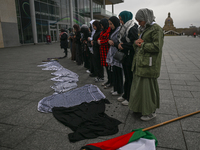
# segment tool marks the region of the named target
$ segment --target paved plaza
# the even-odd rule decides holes
[[[90,143],[99,142],[131,132],[133,129],[149,127],[168,120],[187,114],[200,110],[200,38],[196,38],[184,36],[167,36],[164,41],[161,75],[158,79],[159,83],[161,100],[160,101],[160,109],[157,110],[157,118],[147,122],[141,121],[139,117],[131,112],[127,106],[123,106],[117,101],[117,97],[110,94],[111,89],[104,89],[100,83],[95,83],[94,78],[90,77],[83,66],[78,66],[69,58],[60,59],[59,62],[62,66],[78,74],[79,75],[78,88],[87,84],[93,84],[97,85],[111,103],[106,105],[106,113],[110,116],[115,118],[123,122],[119,126],[119,132],[111,136],[101,136],[97,138],[84,140],[74,143],[70,143],[68,139],[68,135],[72,130],[60,123],[53,117],[52,113],[42,113],[37,111],[37,103],[43,98],[52,95],[55,91],[49,87],[55,83],[50,80],[53,76],[50,74],[55,71],[46,71],[36,65],[42,64],[42,60],[52,57],[64,56],[63,50],[61,50],[58,43],[49,44],[25,45],[17,47],[6,48],[0,49],[0,150],[78,150],[83,146]],[[200,150],[200,113],[178,121],[150,130],[158,139],[158,143],[157,150]]]

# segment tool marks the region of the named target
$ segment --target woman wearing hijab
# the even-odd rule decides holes
[[[94,33],[95,35],[95,30],[92,25],[95,20],[91,20],[90,23],[90,27],[89,28],[91,32],[90,38],[89,36],[88,39],[88,46],[90,53],[89,52],[90,56],[90,72],[89,76],[92,77],[96,77],[96,73],[94,71],[94,64],[93,60],[94,60],[93,48],[91,44],[91,42],[93,39]]]
[[[81,40],[81,35],[80,28],[78,24],[77,24],[73,25],[73,26],[75,33],[74,40],[75,38],[76,48],[76,61],[77,65],[81,65],[83,63],[82,54],[81,47],[81,43],[80,38]]]
[[[66,31],[64,30],[66,29],[62,29],[60,30],[61,32],[59,36],[60,36],[60,44],[61,50],[63,47],[65,55],[63,58],[67,57],[67,53],[68,43],[67,39],[68,41],[68,35]]]
[[[122,64],[125,78],[124,87],[124,93],[120,98],[119,96],[118,101],[122,101],[122,105],[128,106],[130,94],[131,85],[133,77],[133,74],[131,70],[132,62],[134,54],[134,50],[133,45],[134,41],[138,39],[138,25],[134,23],[133,19],[132,21],[133,15],[131,12],[127,11],[122,11],[119,15],[121,26],[119,33],[119,40],[118,49],[126,55],[125,60]]]
[[[91,71],[89,70],[90,68],[90,61],[88,45],[87,46],[88,37],[90,36],[89,31],[89,29],[87,25],[85,24],[84,23],[81,27],[81,36],[82,34],[81,43],[81,47],[83,55],[84,65],[84,67],[88,70],[85,72]]]
[[[76,60],[75,57],[76,59],[75,50],[75,46],[74,37],[73,28],[69,28],[68,31],[69,29],[69,38],[68,38],[70,42],[71,58],[71,60]]]
[[[108,78],[108,82],[110,82],[109,79],[110,79],[110,75],[108,69],[108,64],[106,63],[106,59],[107,55],[110,45],[108,44],[109,38],[109,34],[111,29],[110,29],[109,25],[108,20],[104,18],[105,19],[100,20],[100,23],[102,30],[98,39],[98,43],[100,46],[100,54],[101,66],[105,66],[107,72]],[[96,82],[104,81],[104,78],[100,78],[98,77],[96,78],[95,79]]]
[[[140,26],[141,33],[139,39],[134,42],[134,46],[136,50],[136,54],[134,57],[132,69],[133,73],[133,79],[130,98],[129,107],[133,112],[137,112],[142,113],[141,120],[147,121],[152,119],[157,116],[155,112],[159,105],[159,100],[160,98],[159,93],[159,89],[157,79],[160,75],[161,60],[164,37],[162,28],[157,24],[155,22],[155,18],[152,10],[146,8],[144,9],[140,9],[136,14],[135,18],[138,22]]]
[[[99,52],[100,46],[97,41],[99,37],[102,30],[101,31],[101,27],[99,21],[94,21],[92,25],[93,25],[94,30],[96,30],[93,36],[93,38],[91,42],[91,44],[93,47],[93,57],[94,55],[93,59],[94,67],[94,72],[97,77],[97,78],[102,79],[104,78],[104,73],[103,66],[101,66],[100,55],[100,50]]]
[[[108,43],[110,44],[110,47],[107,56],[106,61],[110,67],[111,73],[111,77],[113,88],[113,90],[112,95],[121,94],[123,93],[123,80],[122,65],[119,61],[113,58],[113,57],[118,50],[117,48],[118,44],[118,35],[120,27],[120,22],[118,18],[114,16],[113,16],[109,18],[108,23],[109,21],[109,26],[111,29],[111,30]],[[109,84],[105,86],[107,87],[112,86]]]

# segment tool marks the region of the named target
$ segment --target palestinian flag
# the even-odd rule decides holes
[[[142,129],[136,129],[129,133],[112,139],[105,141],[102,142],[89,144],[81,148],[81,150],[137,150],[155,150],[157,145],[157,140],[155,136],[148,131],[142,131]]]

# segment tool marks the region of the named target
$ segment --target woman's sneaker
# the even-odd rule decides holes
[[[91,73],[90,70],[86,70],[86,72],[90,74]]]
[[[105,86],[110,83],[108,82],[108,80],[107,82],[105,82],[100,85]]]
[[[111,94],[115,91],[113,90],[109,92],[111,93]]]
[[[112,87],[112,85],[110,84],[108,84],[104,86],[104,89],[107,89]]]
[[[119,95],[117,91],[116,91],[112,93],[113,96],[117,96],[120,95],[120,93]]]
[[[120,98],[119,96],[117,100],[120,102],[122,102],[126,100],[121,96]]]
[[[104,78],[101,78],[97,77],[96,79],[95,77],[95,82],[100,82],[104,81]]]
[[[153,113],[149,115],[145,115],[140,118],[140,119],[144,121],[148,121],[156,117],[156,113]]]
[[[122,103],[121,101],[122,105],[127,106],[129,105],[129,102],[126,100],[125,99]]]

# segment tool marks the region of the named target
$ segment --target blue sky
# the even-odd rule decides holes
[[[124,10],[131,11],[135,17],[135,13],[141,8],[148,8],[153,10],[156,18],[156,22],[163,28],[165,20],[168,16],[168,12],[172,13],[171,14],[171,18],[172,18],[174,22],[174,26],[177,28],[188,28],[192,24],[197,27],[200,27],[200,0],[135,0],[124,0],[124,3],[122,3],[114,5],[114,13],[118,15],[120,12]],[[112,7],[108,4],[106,7],[107,10],[112,11]]]

